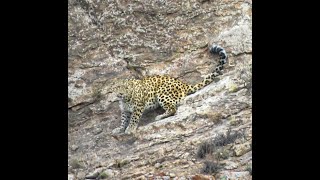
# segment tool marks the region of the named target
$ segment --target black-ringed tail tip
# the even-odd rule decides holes
[[[210,49],[210,52],[213,54],[218,54],[220,58],[220,65],[223,65],[227,63],[227,60],[228,56],[225,50],[225,49],[218,45],[214,44],[213,44]]]

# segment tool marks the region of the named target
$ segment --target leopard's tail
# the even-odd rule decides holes
[[[225,49],[220,46],[213,44],[210,48],[210,52],[213,54],[218,54],[220,59],[219,58],[219,63],[212,73],[209,74],[204,77],[203,81],[193,86],[191,84],[188,90],[188,94],[191,94],[199,90],[212,82],[214,78],[222,74],[221,70],[222,71],[224,67],[225,66],[223,65],[227,63],[227,59],[228,57],[226,52]]]

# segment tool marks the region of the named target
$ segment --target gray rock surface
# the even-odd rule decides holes
[[[86,176],[96,173],[100,174],[107,174],[108,179],[142,179],[155,178],[166,179],[170,178],[183,179],[218,179],[227,177],[231,179],[251,179],[251,175],[246,169],[252,162],[251,144],[252,132],[252,102],[251,91],[252,79],[251,75],[252,63],[252,0],[183,0],[179,1],[169,0],[158,0],[154,1],[142,0],[129,1],[125,0],[68,0],[68,120],[69,158],[68,179],[82,179]],[[161,75],[166,74],[191,84],[198,82],[215,67],[218,57],[211,55],[208,51],[208,46],[214,42],[224,47],[229,55],[229,61],[222,75],[217,80],[198,92],[187,97],[179,106],[177,112],[174,116],[155,122],[154,117],[164,111],[160,109],[144,114],[140,123],[136,134],[132,136],[111,136],[111,131],[120,125],[120,110],[114,95],[107,95],[99,98],[95,92],[102,87],[107,88],[118,79],[129,78],[140,78],[145,75]],[[226,159],[221,160],[222,168],[217,172],[205,175],[202,170],[205,160],[210,160],[211,156],[207,156],[203,159],[198,158],[196,154],[201,143],[215,139],[218,134],[226,133],[228,129],[244,132],[242,136],[229,145],[223,147],[220,151],[226,153]]]

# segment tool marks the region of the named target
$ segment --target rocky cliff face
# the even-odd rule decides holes
[[[144,0],[110,0],[106,1],[96,0],[69,0],[68,9],[69,13],[68,20],[68,102],[69,146],[68,153],[68,179],[84,179],[88,177],[100,179],[251,179],[251,174],[252,100],[251,96],[252,32],[251,0],[206,0],[158,0],[154,1]],[[111,131],[120,125],[120,110],[113,94],[98,98],[94,92],[101,87],[108,87],[114,80],[126,78],[140,78],[146,75],[161,75],[166,74],[191,84],[198,82],[215,67],[218,57],[210,54],[207,47],[213,43],[218,44],[225,48],[229,56],[229,61],[222,75],[217,80],[198,92],[187,97],[180,105],[177,112],[174,116],[155,122],[154,117],[164,111],[160,109],[143,115],[136,134],[132,136],[111,136]]]

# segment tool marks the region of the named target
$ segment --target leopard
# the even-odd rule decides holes
[[[191,85],[175,78],[165,75],[146,76],[140,79],[126,79],[118,80],[118,85],[111,90],[117,93],[117,97],[119,100],[119,104],[121,112],[121,125],[113,130],[111,134],[132,134],[136,133],[141,116],[146,111],[154,110],[160,106],[165,112],[155,117],[155,122],[171,116],[175,115],[178,105],[185,97],[198,91],[212,82],[213,82],[216,77],[222,75],[222,70],[227,62],[228,56],[224,48],[213,43],[209,48],[210,54],[219,54],[219,60],[218,64],[213,71],[205,76],[202,81],[194,85]]]

